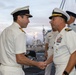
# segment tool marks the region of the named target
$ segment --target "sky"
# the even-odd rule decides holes
[[[12,18],[11,12],[15,10],[16,8],[23,7],[29,5],[30,12],[33,16],[33,18],[30,18],[30,22],[27,27],[28,28],[24,29],[26,31],[27,35],[33,38],[35,36],[40,39],[40,35],[42,38],[42,32],[43,26],[46,31],[51,29],[51,27],[49,23],[50,19],[49,21],[49,16],[50,16],[54,8],[57,8],[55,7],[59,8],[62,0],[0,0],[0,32],[1,32],[7,27],[12,24],[13,21]],[[76,8],[75,10],[76,6],[75,7],[76,3],[76,0],[66,0],[65,5],[63,9],[64,10],[70,10],[76,12]]]

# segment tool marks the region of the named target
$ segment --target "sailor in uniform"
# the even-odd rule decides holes
[[[67,23],[70,28],[76,32],[76,24],[74,24],[76,17],[76,13],[75,13],[71,11],[65,11],[69,14],[70,18],[70,19]],[[76,69],[76,64],[75,67]]]
[[[71,59],[72,61],[71,60],[72,64],[74,59],[75,61],[76,57],[76,33],[71,29],[66,26],[67,21],[71,20],[70,19],[70,16],[65,12],[58,8],[55,8],[52,13],[52,16],[48,17],[51,19],[51,24],[55,26],[54,27],[58,30],[59,34],[57,36],[55,40],[54,46],[53,49],[54,47],[53,60],[56,68],[56,72],[55,75],[63,75],[61,74],[66,75],[75,75],[75,69],[74,67],[70,73],[66,70],[65,69],[70,61]],[[49,61],[51,62],[52,61],[52,57],[50,57],[48,61],[47,59],[46,63],[49,63]]]
[[[46,48],[45,52],[47,53],[47,60],[52,54],[53,56],[53,50],[54,52],[53,48],[54,42],[56,37],[58,33],[58,31],[56,29],[55,30],[51,24],[52,29],[53,30],[51,30],[46,33],[45,42],[45,50]],[[50,75],[51,74],[54,75],[55,70],[56,69],[53,69],[54,72],[52,72],[52,67],[54,68],[54,65],[55,64],[52,63],[48,64],[45,70],[45,75]],[[52,74],[52,73],[53,73],[54,74]]]
[[[30,13],[29,8],[29,6],[24,6],[26,7],[22,7],[15,10],[11,13],[13,17],[13,21],[14,21],[12,25],[11,25],[5,29],[3,31],[0,36],[0,64],[1,62],[0,69],[0,75],[25,75],[25,74],[22,69],[22,65],[36,66],[42,69],[46,68],[45,67],[45,63],[41,62],[38,62],[31,60],[24,55],[26,52],[26,34],[22,28],[26,28],[29,22],[29,18],[33,17],[32,16]]]
[[[69,15],[70,16],[70,20],[67,22],[68,26],[76,32],[76,24],[74,24],[76,18],[76,14],[74,12],[70,11],[66,11]]]

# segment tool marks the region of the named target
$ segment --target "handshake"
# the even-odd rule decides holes
[[[35,65],[41,69],[45,69],[47,65],[51,63],[53,60],[53,55],[49,57],[46,61],[42,62],[36,62],[39,64]]]
[[[36,66],[41,69],[45,69],[48,64],[46,61],[41,62],[40,60],[39,62],[37,62]]]

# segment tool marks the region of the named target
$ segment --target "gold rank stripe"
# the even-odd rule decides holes
[[[52,16],[62,16],[62,14],[52,14]]]
[[[19,28],[21,31],[25,33],[25,31],[21,28]]]

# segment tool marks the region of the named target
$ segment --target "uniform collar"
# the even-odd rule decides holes
[[[23,32],[25,33],[25,32],[20,26],[17,22],[13,22],[13,24],[11,24],[18,28]]]
[[[57,31],[52,31],[54,30],[50,31],[53,33],[51,34],[57,34],[59,32]]]
[[[63,34],[64,30],[69,27],[65,26],[61,31],[60,34]]]
[[[13,23],[16,27],[21,28],[19,24],[17,22],[13,22]]]

